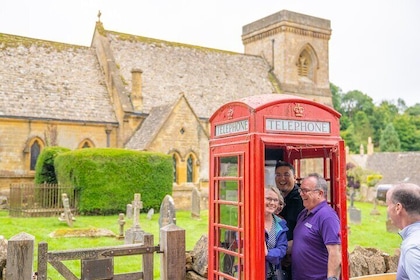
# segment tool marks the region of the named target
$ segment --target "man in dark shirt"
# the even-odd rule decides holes
[[[298,215],[304,208],[301,196],[300,196],[296,182],[296,178],[294,166],[289,163],[284,161],[277,161],[275,169],[275,180],[277,188],[278,188],[283,196],[285,201],[285,205],[282,211],[279,215],[285,219],[287,223],[289,229],[287,233],[288,244],[288,248],[286,256],[283,261],[282,265],[287,277],[286,279],[292,279],[291,272],[291,259],[290,255],[293,242],[293,231],[296,225]]]

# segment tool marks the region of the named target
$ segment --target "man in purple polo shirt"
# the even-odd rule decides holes
[[[296,226],[294,230],[294,240],[292,248],[292,275],[294,280],[326,280],[335,280],[339,279],[341,268],[341,247],[340,224],[337,214],[328,204],[326,199],[327,193],[327,184],[326,180],[317,174],[313,173],[304,178],[301,184],[299,191],[302,198],[305,209],[299,214]]]

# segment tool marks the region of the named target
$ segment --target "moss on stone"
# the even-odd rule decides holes
[[[123,33],[121,33],[113,31],[105,31],[108,33],[117,36],[119,40],[134,42],[139,42],[149,44],[153,44],[157,47],[169,46],[174,47],[182,47],[186,48],[195,49],[205,52],[215,52],[227,54],[238,54],[238,53],[230,51],[216,49],[199,46],[180,43],[176,42],[172,42],[158,39],[140,36]]]
[[[21,36],[5,34],[0,33],[0,49],[5,50],[3,49],[10,48],[15,48],[21,46],[28,48],[32,46],[50,48],[59,51],[71,49],[88,49],[89,47],[75,45],[45,40],[30,38]]]

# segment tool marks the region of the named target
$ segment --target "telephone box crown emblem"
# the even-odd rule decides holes
[[[304,107],[303,107],[298,103],[296,103],[296,104],[293,110],[294,110],[296,118],[297,117],[303,117],[304,111]]]
[[[228,119],[232,119],[234,114],[234,109],[233,108],[229,108],[227,112],[227,117]]]

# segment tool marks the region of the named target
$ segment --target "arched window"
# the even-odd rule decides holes
[[[179,179],[180,171],[180,164],[181,158],[178,152],[179,151],[173,151],[169,153],[172,153],[173,167],[173,183],[178,184],[179,184],[180,178]]]
[[[90,148],[95,147],[94,143],[89,139],[87,139],[83,140],[83,141],[79,143],[78,148],[81,149],[86,148]]]
[[[173,159],[173,182],[176,183],[177,183],[177,177],[178,179],[177,172],[177,159],[175,154],[174,153],[172,157]]]
[[[192,156],[193,155],[190,155],[187,160],[187,182],[193,182],[194,174],[194,167],[193,162],[194,164],[194,160]]]
[[[90,148],[91,147],[89,143],[87,142],[85,142],[82,147],[83,148]]]
[[[316,53],[313,48],[310,44],[306,44],[301,50],[299,54],[298,58],[296,62],[298,76],[305,79],[308,79],[313,82],[316,82],[316,72],[319,66],[318,65],[318,58]]]
[[[30,148],[30,170],[35,170],[36,163],[39,156],[41,150],[41,146],[38,141],[39,140],[35,140],[32,144]]]

